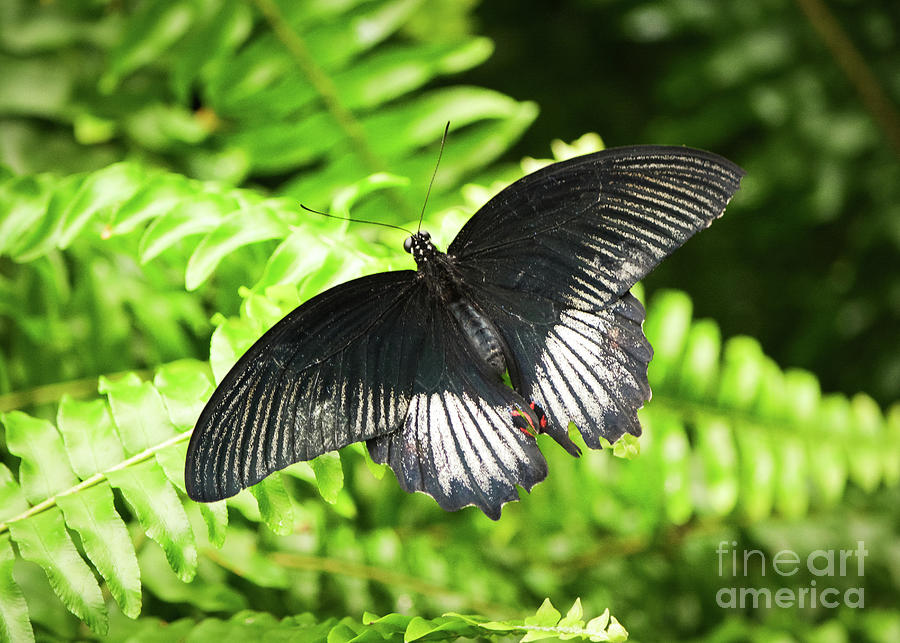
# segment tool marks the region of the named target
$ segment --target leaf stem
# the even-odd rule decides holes
[[[785,423],[800,425],[799,421],[785,418],[779,422],[778,418],[755,413],[750,410],[735,408],[699,400],[678,398],[663,392],[654,391],[652,400],[645,407],[660,407],[668,409],[687,421],[695,421],[698,416],[726,418],[730,421],[762,428],[766,430],[782,431]]]
[[[42,512],[56,505],[58,497],[74,494],[84,489],[97,485],[105,479],[107,473],[121,470],[131,465],[150,459],[158,452],[168,447],[186,440],[190,437],[192,430],[188,430],[128,458],[104,472],[95,474],[66,490],[51,496],[18,515],[0,523],[0,535],[8,531],[10,522],[26,519],[34,515]]]
[[[401,586],[425,596],[448,596],[464,602],[481,614],[492,614],[501,617],[507,616],[515,610],[494,603],[479,601],[466,596],[462,596],[450,589],[409,575],[369,565],[331,558],[283,552],[273,552],[270,557],[281,566],[296,569],[311,570],[344,575],[376,582],[393,587]]]
[[[99,375],[80,379],[44,385],[0,395],[0,413],[51,403],[58,402],[65,393],[76,398],[81,398],[97,393]],[[102,376],[114,380],[128,374],[136,374],[143,380],[149,379],[152,375],[152,371],[148,370],[137,371],[129,370]]]
[[[372,148],[361,125],[354,115],[341,101],[337,88],[331,78],[317,63],[307,47],[303,38],[288,24],[275,2],[271,0],[252,0],[269,24],[276,36],[290,53],[298,67],[320,96],[327,110],[353,144],[357,152],[371,173],[387,171],[387,165]],[[416,213],[405,200],[399,198],[394,190],[386,191],[409,219]]]

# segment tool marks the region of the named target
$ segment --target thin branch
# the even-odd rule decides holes
[[[273,552],[270,557],[280,565],[287,568],[317,571],[344,575],[371,581],[394,587],[404,587],[409,590],[427,596],[441,596],[454,598],[468,605],[483,615],[492,615],[502,618],[508,618],[517,611],[497,604],[475,600],[440,585],[409,575],[378,567],[333,558],[282,552]]]
[[[65,393],[75,398],[82,398],[97,394],[99,375],[85,378],[63,382],[58,382],[0,395],[0,413],[51,403],[58,402]],[[149,379],[152,375],[152,371],[148,370],[136,371],[130,370],[103,376],[113,380],[131,373],[137,374],[143,380]]]
[[[881,128],[897,153],[900,154],[900,116],[896,107],[882,89],[879,81],[866,63],[862,55],[850,39],[837,20],[822,0],[797,0],[798,4],[822,39],[836,61],[855,88],[863,104]]]

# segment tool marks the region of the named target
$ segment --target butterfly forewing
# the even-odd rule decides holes
[[[470,219],[451,244],[447,253],[456,260],[467,281],[489,283],[522,293],[544,296],[573,309],[598,310],[613,302],[692,235],[719,217],[738,187],[743,170],[718,155],[686,148],[655,146],[640,146],[608,150],[553,164],[527,176],[501,191]]]
[[[317,296],[285,317],[253,345],[224,378],[202,413],[189,443],[185,479],[189,497],[208,502],[228,497],[283,467],[353,443],[396,430],[403,422],[412,391],[419,350],[427,332],[418,315],[426,295],[414,271],[398,271],[369,276],[343,284]]]

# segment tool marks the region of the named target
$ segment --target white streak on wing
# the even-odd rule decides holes
[[[515,479],[522,463],[528,460],[529,455],[514,435],[504,434],[507,420],[501,411],[479,399],[466,394],[445,391],[440,393],[415,395],[410,403],[406,430],[414,429],[414,444],[421,458],[429,460],[441,491],[449,498],[460,487],[469,488],[476,492],[489,492],[494,482]]]
[[[491,483],[491,479],[500,478],[502,474],[497,465],[496,459],[490,457],[493,453],[493,446],[486,441],[480,430],[480,426],[491,426],[489,421],[485,416],[482,408],[470,397],[464,394],[460,396],[452,394],[455,406],[460,410],[460,422],[452,428],[454,438],[464,454],[464,460],[468,465],[465,471],[475,484],[475,488],[484,491],[489,490]],[[463,419],[462,410],[468,415],[468,420]]]
[[[474,452],[473,456],[481,463],[475,476],[481,489],[486,491],[490,489],[492,480],[503,480],[513,477],[510,473],[516,471],[516,455],[506,448],[498,432],[503,426],[503,419],[494,410],[492,406],[480,402],[463,393],[461,404],[466,407],[473,420],[470,426],[460,426],[457,435],[462,435],[469,441]],[[518,456],[524,460],[524,455]]]
[[[544,351],[539,360],[540,365],[538,379],[538,384],[555,417],[575,420],[575,416],[582,418],[581,403],[567,384],[566,380],[554,355],[565,348],[560,346],[556,336],[551,334]],[[550,397],[551,390],[553,394],[552,401]]]
[[[594,315],[577,311],[566,311],[557,325],[550,331],[545,349],[538,360],[537,381],[543,397],[557,418],[567,418],[577,424],[591,417],[598,417],[603,407],[611,403],[605,387],[595,373],[604,367],[603,334],[598,328],[598,318]]]
[[[486,406],[482,411],[487,414],[488,425],[493,430],[487,438],[490,442],[490,436],[496,437],[496,441],[490,445],[491,452],[502,466],[509,472],[515,472],[523,462],[527,461],[529,457],[528,453],[524,450],[521,443],[517,440],[514,432],[519,430],[512,426],[511,416],[507,416],[492,406]]]
[[[451,419],[447,405],[440,394],[431,394],[425,402],[432,418],[441,418],[430,423],[426,419],[420,418],[417,422],[417,433],[421,442],[423,437],[430,432],[430,440],[426,437],[426,443],[430,442],[430,452],[435,461],[433,467],[437,474],[438,483],[445,494],[450,495],[453,480],[464,480],[464,472],[455,449],[448,449],[448,433],[451,429]],[[440,465],[438,459],[443,460]]]
[[[584,409],[583,416],[589,417],[599,415],[600,407],[610,402],[608,396],[600,394],[604,387],[595,374],[578,356],[576,347],[584,347],[583,338],[566,326],[557,326],[554,330],[553,344],[557,347],[560,369],[563,373],[564,380],[575,397],[579,399],[581,403],[577,408]]]
[[[620,344],[614,349],[609,344],[616,340],[620,331],[627,332],[622,327],[614,324],[611,320],[578,311],[571,311],[569,316],[573,322],[571,326],[572,330],[586,336],[580,341],[585,347],[585,352],[588,352],[588,345],[593,347],[591,353],[596,364],[603,369],[604,379],[601,383],[608,392],[620,411],[627,414],[628,410],[622,405],[621,394],[628,389],[641,390],[641,386],[631,368],[632,364],[627,363],[630,354],[627,347]]]

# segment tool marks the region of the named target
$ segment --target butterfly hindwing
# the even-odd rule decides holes
[[[444,510],[456,510],[468,505],[478,506],[491,518],[498,519],[503,503],[518,499],[517,484],[529,490],[547,475],[546,463],[536,443],[535,437],[517,426],[514,411],[529,412],[525,399],[484,368],[473,356],[454,319],[437,305],[433,310],[429,336],[420,355],[418,372],[405,422],[400,431],[368,440],[369,451],[375,461],[390,464],[405,491],[421,491],[431,495]],[[531,411],[532,424],[538,422]]]
[[[283,467],[401,427],[411,397],[418,353],[427,332],[420,319],[426,295],[414,271],[395,271],[368,276],[332,288],[296,309],[261,337],[225,376],[200,416],[188,448],[185,479],[189,497],[207,502],[228,497]]]
[[[686,240],[719,216],[738,188],[742,169],[718,155],[687,148],[652,146],[612,149],[552,164],[513,183],[490,200],[465,225],[447,250],[468,282],[493,284],[521,293],[549,298],[566,307],[590,311],[601,310],[618,298]]]
[[[602,311],[592,312],[563,308],[549,299],[522,296],[494,287],[473,290],[470,295],[486,312],[501,330],[515,365],[513,384],[522,395],[541,406],[549,420],[544,431],[571,452],[567,432],[569,421],[574,422],[589,448],[601,448],[601,437],[612,444],[626,432],[638,436],[642,433],[636,412],[650,397],[647,369],[653,351],[642,331],[644,307],[628,292]]]

